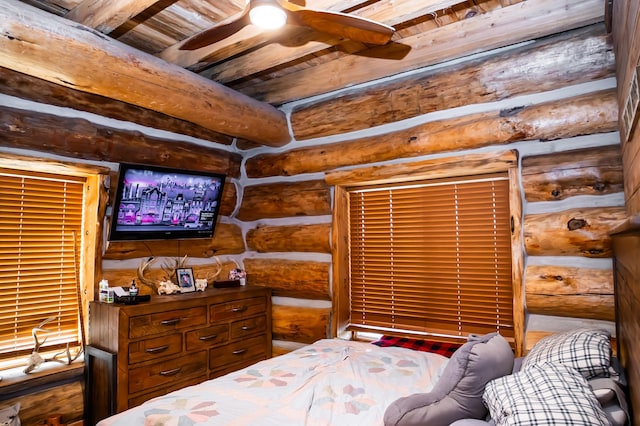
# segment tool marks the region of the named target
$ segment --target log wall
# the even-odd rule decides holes
[[[335,302],[335,283],[323,283],[317,260],[327,259],[319,228],[327,219],[327,212],[320,207],[322,186],[317,179],[325,175],[330,186],[335,175],[349,175],[361,181],[376,180],[377,168],[393,166],[401,176],[404,164],[434,159],[434,170],[458,156],[517,149],[521,160],[519,170],[522,180],[523,215],[522,222],[525,263],[523,292],[527,315],[525,347],[531,347],[542,335],[586,324],[597,324],[614,332],[614,308],[611,231],[624,221],[622,158],[616,132],[618,115],[613,47],[604,25],[600,24],[533,42],[525,46],[449,66],[426,70],[377,84],[350,88],[322,98],[286,105],[296,140],[282,149],[245,148],[246,181],[238,218],[248,223],[246,259],[244,263],[251,278],[261,283],[273,278],[276,295],[287,299],[287,310],[296,305],[301,313],[318,306],[330,308],[329,301]],[[306,343],[302,337],[273,331],[276,344],[291,343]],[[466,168],[480,172],[483,165],[470,162]],[[331,299],[322,305],[324,288],[330,289]],[[286,276],[280,275],[287,262],[293,262]]]
[[[296,139],[300,140],[351,132],[391,123],[437,111],[473,104],[488,103],[515,96],[546,91],[605,77],[613,71],[612,48],[605,34],[593,27],[588,28],[556,37],[535,42],[536,48],[494,55],[491,59],[480,59],[448,68],[448,73],[428,70],[408,77],[399,78],[390,84],[377,86],[363,93],[356,89],[344,92],[338,96],[294,107],[290,118]],[[567,51],[585,53],[580,55],[565,55]],[[436,93],[440,96],[425,96],[425,93]],[[529,68],[534,60],[537,66]],[[528,73],[521,73],[524,68]]]
[[[92,294],[97,294],[98,280],[108,279],[111,286],[128,286],[132,279],[137,279],[137,267],[151,256],[158,260],[145,275],[155,282],[166,278],[161,265],[187,255],[196,278],[213,278],[218,266],[214,259],[218,258],[222,264],[217,279],[227,279],[230,270],[240,265],[234,257],[245,252],[246,248],[242,227],[231,219],[238,201],[241,157],[231,146],[232,138],[152,111],[93,95],[82,93],[0,68],[0,93],[0,151],[23,160],[30,156],[36,161],[45,161],[53,157],[75,165],[103,163],[112,170],[101,192],[99,215],[104,220],[96,221],[96,234],[98,263],[94,283],[85,283],[94,287]],[[218,225],[213,239],[187,241],[108,242],[106,236],[109,222],[108,209],[114,194],[118,162],[127,162],[223,173],[227,176]],[[84,388],[81,377],[75,382],[66,381],[45,389],[31,378],[19,386],[19,396],[0,399],[3,407],[17,401],[22,403],[20,414],[23,425],[43,425],[47,415],[62,413],[64,423],[82,419],[84,407]],[[150,294],[155,290],[138,281],[141,294]],[[63,106],[66,113],[51,107]],[[25,103],[34,109],[25,108]]]
[[[536,336],[588,322],[611,328],[611,243],[606,235],[623,220],[622,168],[617,129],[617,104],[612,47],[603,24],[595,25],[460,63],[427,69],[396,79],[336,92],[312,101],[300,101],[281,108],[292,124],[295,140],[280,148],[256,147],[247,141],[230,141],[210,133],[197,144],[185,137],[203,129],[179,130],[183,122],[165,122],[176,133],[160,136],[135,123],[120,128],[112,121],[42,112],[53,100],[27,93],[25,86],[4,95],[33,103],[33,111],[6,105],[0,107],[1,150],[20,149],[37,157],[62,156],[78,161],[115,163],[123,161],[216,171],[228,174],[222,217],[212,241],[180,243],[104,243],[101,275],[116,285],[127,285],[140,264],[151,256],[170,259],[188,255],[196,274],[205,274],[215,268],[214,255],[223,263],[222,277],[238,264],[247,270],[247,284],[273,287],[274,353],[279,354],[331,334],[335,283],[331,283],[331,229],[338,229],[332,221],[333,187],[325,179],[326,173],[366,168],[371,177],[376,165],[394,165],[401,175],[403,162],[444,161],[458,156],[518,150],[521,161],[525,269],[523,293],[527,307],[527,348]],[[161,277],[160,261],[152,266],[150,276]],[[121,111],[126,107],[104,99],[111,110]],[[469,163],[468,167],[482,169],[482,164]],[[144,126],[160,117],[152,114]],[[568,66],[565,51],[573,52]],[[529,72],[513,74],[515,68]],[[589,297],[580,294],[587,288]]]

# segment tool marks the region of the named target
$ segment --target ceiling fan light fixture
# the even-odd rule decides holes
[[[259,2],[261,3],[252,7],[249,13],[251,23],[263,29],[274,30],[282,27],[285,25],[287,18],[286,12],[281,8],[271,2]]]

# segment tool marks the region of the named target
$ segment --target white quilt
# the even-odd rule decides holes
[[[303,425],[381,425],[386,407],[397,398],[419,392],[428,392],[439,378],[448,360],[445,356],[395,347],[383,348],[367,343],[327,339],[215,379],[170,393],[102,421],[98,426],[117,426],[154,425],[161,426],[216,425],[286,426]]]

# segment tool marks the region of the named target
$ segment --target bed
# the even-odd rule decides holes
[[[468,426],[554,424],[585,426],[626,426],[629,418],[622,371],[615,368],[611,355],[610,336],[607,331],[595,329],[578,329],[543,337],[523,358],[515,359],[510,345],[498,332],[480,336],[470,335],[463,345],[439,353],[429,352],[437,346],[404,347],[388,346],[389,341],[380,341],[375,344],[334,339],[325,339],[287,354],[260,362],[249,367],[157,398],[100,422],[98,426],[144,426],[241,425],[279,426],[320,425],[450,426]]]
[[[385,410],[395,400],[402,396],[419,392],[428,392],[439,379],[450,358],[443,355],[397,347],[380,347],[369,343],[329,339],[325,339],[281,356],[269,359],[222,377],[176,391],[101,421],[98,426],[170,425],[258,425],[382,425]]]

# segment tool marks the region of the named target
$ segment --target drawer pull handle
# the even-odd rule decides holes
[[[242,306],[240,307],[236,307],[232,308],[232,312],[236,313],[238,312],[242,312],[246,311],[247,307],[246,306]]]
[[[165,320],[161,321],[161,324],[164,325],[168,326],[170,325],[174,325],[180,322],[182,320],[179,318],[173,318],[175,319]]]
[[[181,371],[182,367],[177,367],[179,368],[171,369],[173,370],[161,371],[159,374],[162,376],[172,376],[177,374]]]
[[[159,353],[164,351],[168,349],[170,347],[167,345],[158,347],[152,348],[150,348],[146,349],[146,352],[152,354]]]
[[[209,340],[214,339],[219,336],[216,334],[211,334],[213,335],[203,336],[199,337],[200,342],[201,341],[205,341]]]
[[[256,326],[243,326],[242,325],[241,330],[245,331],[249,331],[252,330],[256,328]]]
[[[246,349],[238,349],[240,350],[236,350],[231,353],[234,355],[240,355],[246,352],[248,350]]]

